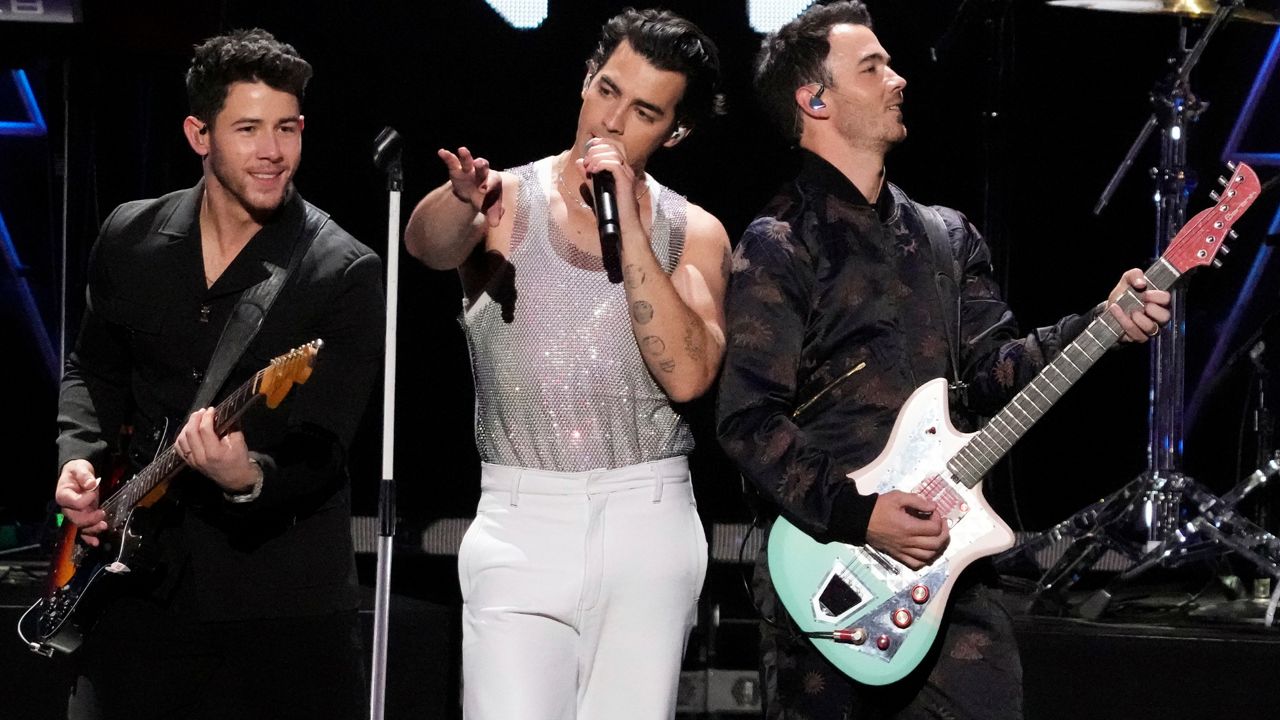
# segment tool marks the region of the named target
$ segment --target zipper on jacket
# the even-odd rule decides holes
[[[863,361],[834,380],[824,387],[808,400],[798,406],[792,413],[792,418],[795,419],[815,402],[833,388],[866,367],[866,362]]]

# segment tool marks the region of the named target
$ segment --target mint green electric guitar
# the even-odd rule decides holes
[[[935,379],[919,387],[902,406],[886,447],[875,461],[850,475],[861,494],[894,490],[917,493],[935,501],[950,529],[950,541],[943,555],[917,572],[869,546],[817,542],[780,516],[769,535],[767,558],[770,575],[789,615],[820,651],[845,674],[862,683],[879,686],[897,681],[914,669],[930,649],[938,633],[944,607],[957,577],[973,561],[1012,547],[1015,535],[984,500],[981,478],[1087,369],[1121,338],[1121,328],[1109,312],[1098,317],[979,432],[965,435],[950,425],[946,379]],[[1158,260],[1146,271],[1149,287],[1167,290],[1190,269],[1212,263],[1230,228],[1261,191],[1257,176],[1246,164],[1233,168],[1214,207],[1203,210],[1184,226]],[[1138,297],[1130,292],[1118,302],[1127,311],[1139,305]]]

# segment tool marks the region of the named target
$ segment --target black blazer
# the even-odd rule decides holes
[[[380,258],[329,220],[284,285],[257,334],[216,397],[231,392],[277,356],[319,337],[324,343],[309,381],[294,388],[277,409],[252,408],[242,421],[247,445],[264,470],[264,487],[257,501],[229,504],[213,482],[192,470],[179,474],[168,493],[175,508],[157,539],[164,566],[137,590],[184,601],[200,620],[217,620],[312,615],[358,606],[351,533],[346,453],[367,402],[382,360],[385,311]],[[204,278],[199,226],[202,185],[159,198],[122,204],[109,216],[90,255],[86,309],[78,339],[66,367],[59,400],[59,466],[74,458],[88,458],[100,475],[108,473],[109,457],[122,428],[133,428],[127,457],[132,472],[148,464],[157,448],[166,447],[183,423],[224,326],[242,292],[269,277],[263,261],[287,266],[294,243],[305,237],[305,201],[295,192],[210,288]]]

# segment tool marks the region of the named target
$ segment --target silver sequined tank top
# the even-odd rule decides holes
[[[500,305],[484,292],[471,305],[465,301],[461,321],[467,337],[476,389],[476,441],[482,461],[562,472],[614,468],[688,454],[695,444],[686,420],[676,412],[642,360],[631,327],[623,285],[609,283],[599,258],[575,249],[551,217],[546,191],[554,185],[551,157],[510,171],[520,179],[509,259],[515,268],[516,298],[512,323],[504,322]],[[651,230],[651,246],[668,274],[674,270],[684,246],[687,200],[649,178],[648,182],[655,199]]]

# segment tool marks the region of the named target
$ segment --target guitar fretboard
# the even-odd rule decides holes
[[[954,478],[972,488],[1090,367],[1120,339],[1122,331],[1118,321],[1107,311],[1098,317],[999,412],[948,461],[947,466]],[[1167,290],[1182,276],[1174,267],[1162,258],[1146,271],[1150,289]],[[1141,300],[1129,290],[1117,302],[1127,314],[1141,305]]]
[[[143,498],[160,484],[176,475],[186,464],[179,455],[172,443],[152,462],[118,488],[102,505],[109,527],[118,532],[123,528],[132,510]],[[215,413],[215,430],[219,436],[224,435],[232,424],[261,396],[258,391],[263,377],[267,369],[259,371],[229,396],[217,405]]]

